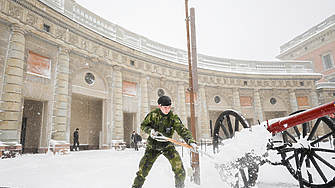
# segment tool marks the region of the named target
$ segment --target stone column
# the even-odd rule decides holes
[[[199,85],[199,107],[200,125],[200,134],[202,139],[210,139],[210,129],[209,125],[210,125],[209,121],[207,105],[206,94],[205,88],[201,85]]]
[[[111,67],[109,71],[110,72],[108,76],[106,76],[106,78],[108,89],[106,104],[104,109],[106,113],[105,112],[105,117],[107,120],[107,128],[106,126],[107,134],[107,142],[108,146],[111,146],[111,142],[113,138],[113,127],[112,129],[113,121],[113,68]]]
[[[22,112],[21,108],[22,104],[22,96],[21,89],[22,91],[23,69],[24,60],[25,42],[25,31],[17,25],[15,24],[11,27],[12,31],[10,38],[6,59],[6,63],[2,87],[1,99],[0,116],[0,140],[3,144],[0,144],[0,157],[3,158],[15,157],[16,154],[20,154],[22,150],[20,143],[19,145],[20,139],[21,121]]]
[[[185,126],[187,127],[187,121],[186,106],[185,93],[184,82],[180,82],[182,81],[178,82],[178,101],[175,102],[175,106],[178,107],[178,110],[176,110],[178,113],[178,115]]]
[[[113,140],[123,140],[123,123],[122,98],[123,93],[122,84],[122,76],[121,67],[114,66],[114,77],[113,104],[113,120],[114,124],[113,129]]]
[[[292,109],[291,113],[292,113],[298,110],[298,106],[297,99],[295,93],[293,89],[290,89],[289,91],[290,101],[291,111]],[[295,126],[298,128],[301,133],[302,131],[302,126],[300,125]]]
[[[59,49],[57,62],[54,93],[53,111],[52,122],[52,134],[51,139],[52,139],[51,143],[52,149],[54,153],[58,152],[61,150],[63,151],[70,150],[70,144],[66,142],[66,131],[68,122],[68,118],[67,114],[68,110],[68,100],[69,68],[69,50],[61,46],[60,45]]]
[[[294,90],[289,90],[290,102],[292,113],[298,110],[298,105],[296,96]]]
[[[148,94],[147,81],[147,75],[146,75],[142,73],[140,75],[140,96],[141,94],[140,101],[140,114],[139,121],[138,125],[140,126],[140,124],[144,119],[149,112]]]
[[[258,119],[261,123],[262,122],[264,121],[262,111],[261,99],[260,98],[259,89],[254,89],[254,100],[255,110],[256,122]]]
[[[316,90],[310,90],[311,106],[311,108],[313,108],[319,105],[318,102],[317,95],[315,91]],[[319,127],[316,132],[317,137],[318,136],[321,136],[325,134],[326,132],[325,128],[323,127],[325,126],[319,126]],[[314,120],[313,119],[312,124],[315,124],[316,122],[316,120]]]
[[[311,105],[311,108],[315,107],[319,105],[318,102],[317,95],[315,91],[316,90],[310,90]]]
[[[234,88],[233,91],[233,101],[234,109],[239,112],[241,113],[241,107],[239,93],[238,88]]]

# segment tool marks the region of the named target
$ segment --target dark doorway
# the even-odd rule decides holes
[[[87,149],[91,150],[100,149],[100,135],[102,131],[103,111],[103,100],[98,98],[73,93],[71,103],[71,109],[70,132],[70,145],[71,149],[73,145],[73,134],[78,127],[79,129],[79,141],[80,145],[79,150],[87,150]]]
[[[212,122],[213,127],[214,127],[217,120],[217,119],[222,112],[223,114],[223,111],[216,111],[210,110],[209,113],[209,120],[213,121]]]
[[[266,112],[265,113],[265,118],[263,118],[267,120],[269,119],[273,119],[283,117],[285,117],[287,113],[284,111],[268,111]]]
[[[126,147],[130,148],[131,139],[131,137],[130,139],[133,130],[135,130],[136,131],[134,126],[135,114],[133,113],[123,113],[123,117],[124,133],[124,140],[126,143]]]
[[[42,122],[43,110],[43,101],[27,100],[27,98],[24,102],[24,106],[22,123],[21,134],[21,138],[20,138],[22,146],[22,153],[37,153],[40,145],[40,139]]]

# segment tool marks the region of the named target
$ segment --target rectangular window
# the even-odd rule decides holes
[[[123,81],[123,95],[132,96],[136,97],[134,96],[136,96],[136,83],[125,81]]]
[[[308,102],[308,98],[306,97],[297,97],[297,102],[299,107],[308,107],[309,106]]]
[[[43,26],[43,30],[47,32],[50,32],[50,26],[45,24]]]
[[[333,63],[332,58],[330,53],[328,54],[327,54],[323,56],[322,57],[323,64],[325,69],[329,69],[333,67]]]
[[[28,57],[27,68],[27,72],[33,74],[44,77],[51,78],[51,66],[50,59],[39,55],[31,52],[29,52]]]
[[[335,82],[335,78],[330,78],[332,79],[328,79],[328,82]]]
[[[251,97],[249,96],[240,96],[240,100],[241,106],[252,106],[252,104]]]

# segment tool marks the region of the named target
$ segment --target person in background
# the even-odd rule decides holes
[[[132,188],[141,188],[145,180],[157,158],[162,154],[166,157],[172,166],[172,170],[175,175],[175,188],[185,188],[184,180],[185,182],[185,170],[180,156],[178,152],[174,146],[172,142],[162,142],[155,139],[158,136],[159,132],[163,135],[167,137],[172,138],[175,131],[184,139],[186,143],[190,145],[197,151],[198,147],[195,140],[188,129],[183,125],[178,115],[171,111],[171,98],[167,96],[161,96],[158,100],[158,108],[150,112],[145,118],[141,124],[140,128],[144,132],[150,135],[147,141],[147,145],[144,156],[142,158],[139,164],[139,170],[136,174]]]
[[[76,130],[73,134],[73,141],[74,139],[73,150],[76,151],[78,146],[78,151],[79,149],[79,128],[76,128]],[[77,148],[76,146],[77,143]]]
[[[133,130],[131,137],[131,139],[134,144],[135,150],[138,151],[138,150],[137,141],[138,143],[137,137],[137,133],[134,131]]]

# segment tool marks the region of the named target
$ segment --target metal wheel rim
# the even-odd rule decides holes
[[[246,120],[241,114],[234,110],[227,110],[220,114],[216,121],[214,129],[213,138],[213,145],[214,153],[219,151],[219,143],[223,140],[231,138],[234,136],[236,131],[242,130],[240,124],[244,128],[248,128],[250,127]],[[238,175],[238,181],[232,186],[237,187],[249,187],[254,184],[257,178],[257,173],[259,169],[259,166],[254,164],[248,163],[246,160],[247,156],[240,159],[236,164],[240,166],[238,174],[234,175],[237,177]],[[225,119],[226,126],[222,123]],[[220,132],[224,134],[224,136],[220,136]]]
[[[331,149],[323,148],[319,147],[319,144],[324,144],[321,142],[325,139],[330,138],[335,131],[335,126],[333,121],[329,117],[323,116],[325,117],[318,118],[314,124],[310,124],[313,126],[309,129],[310,133],[308,133],[308,123],[303,123],[301,132],[297,127],[293,127],[295,134],[301,137],[293,139],[292,137],[293,135],[286,130],[282,132],[283,134],[284,141],[287,145],[285,147],[278,150],[282,158],[282,162],[293,176],[297,180],[302,182],[305,186],[321,188],[322,187],[330,187],[335,185],[335,176],[329,175],[327,173],[335,174],[335,170],[334,159],[331,157],[335,157],[335,150]],[[315,137],[317,130],[322,124],[322,122],[330,128],[331,132],[324,135],[318,138]],[[309,144],[309,148],[308,145],[303,146],[302,142],[306,142],[304,141],[307,140]],[[298,143],[302,146],[300,148],[293,145]],[[301,170],[301,176],[297,172],[299,167]],[[302,111],[298,111],[290,115],[301,112]],[[293,144],[289,142],[290,138]]]

